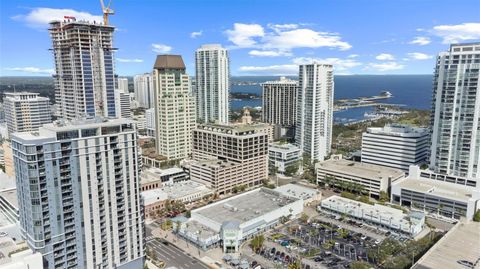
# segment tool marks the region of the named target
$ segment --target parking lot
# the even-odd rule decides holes
[[[373,264],[376,262],[370,259],[368,253],[374,251],[378,251],[379,246],[382,242],[387,237],[402,243],[408,240],[408,237],[396,234],[390,231],[384,230],[356,221],[344,218],[334,214],[321,212],[306,224],[298,220],[290,223],[280,229],[277,229],[266,235],[267,240],[263,248],[257,251],[257,259],[268,262],[279,267],[286,268],[289,264],[302,257],[302,268],[349,268],[351,263],[355,261],[364,261]]]

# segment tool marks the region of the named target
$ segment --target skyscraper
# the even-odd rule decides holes
[[[116,114],[118,118],[131,118],[132,115],[131,110],[131,103],[130,96],[127,91],[127,93],[126,93],[119,89],[115,89],[115,102]]]
[[[70,122],[60,121],[45,125],[36,132],[13,133],[12,142],[22,236],[31,248],[43,254],[48,268],[108,268],[131,269],[142,268],[144,260],[144,239],[142,201],[140,196],[137,133],[134,121],[121,119],[104,120],[100,118]]]
[[[52,122],[51,112],[50,99],[46,97],[40,97],[39,93],[23,92],[15,92],[13,93],[5,93],[4,104],[5,119],[6,121],[9,135],[15,132],[35,131],[44,124]]]
[[[226,125],[229,121],[229,100],[230,82],[229,59],[227,50],[216,44],[208,44],[200,47],[196,52],[196,89],[197,115],[198,121],[202,123],[209,122],[214,122]]]
[[[139,106],[145,108],[154,108],[154,86],[152,80],[152,74],[148,73],[143,74],[134,76],[134,88],[135,98]]]
[[[269,81],[262,83],[263,99],[262,116],[263,122],[274,124],[286,127],[290,127],[295,125],[296,111],[296,103],[298,82],[282,77],[277,81]]]
[[[69,21],[51,21],[49,31],[52,39],[55,64],[55,100],[59,115],[66,119],[81,118],[86,116],[99,116],[112,117],[116,116],[114,91],[115,87],[115,80],[114,61],[112,41],[114,27],[93,23],[68,20]]]
[[[331,148],[332,125],[333,117],[333,99],[334,93],[333,70],[333,65],[314,63],[299,66],[299,85],[297,95],[297,112],[295,141],[297,146],[302,150],[303,154],[306,154],[313,160],[323,161],[330,152]]]
[[[123,78],[121,77],[117,79],[118,86],[117,88],[122,92],[127,94],[129,93],[128,84],[128,80],[127,78]]]
[[[480,77],[479,69],[480,63],[480,43],[472,43],[468,44],[452,44],[449,51],[440,53],[437,58],[433,87],[432,110],[432,141],[430,165],[435,172],[450,175],[478,179],[480,175]]]
[[[155,87],[155,100],[156,141],[157,153],[171,159],[180,159],[185,158],[191,153],[192,131],[196,125],[195,99],[190,89],[190,80],[185,71],[185,65],[180,55],[159,55],[156,59],[153,72],[153,79]]]

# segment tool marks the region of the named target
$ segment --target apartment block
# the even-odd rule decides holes
[[[52,122],[52,116],[50,103],[50,99],[46,97],[40,97],[39,93],[23,92],[14,92],[12,93],[5,93],[3,103],[8,132],[9,135],[15,132],[19,132],[34,131],[44,124]]]
[[[334,80],[333,82],[333,65],[314,63],[299,66],[299,85],[297,93],[297,110],[295,141],[297,145],[303,153],[310,157],[311,161],[323,161],[329,154],[331,150],[332,136],[333,112]]]
[[[229,124],[229,106],[230,76],[228,51],[217,44],[206,44],[197,49],[195,56],[196,66],[196,73],[195,84],[197,101],[197,118],[200,123],[212,123]]]
[[[451,44],[449,51],[440,53],[437,58],[434,77],[432,103],[432,139],[430,163],[430,168],[436,172],[452,176],[466,177],[476,181],[480,180],[480,92],[479,88],[480,72],[480,42],[463,44]]]
[[[140,195],[137,135],[135,122],[123,119],[105,120],[101,118],[68,122],[60,121],[45,125],[36,132],[13,133],[12,144],[18,197],[21,232],[29,247],[35,251],[42,253],[47,268],[110,268],[135,269],[143,267],[145,253],[143,207]]]
[[[79,21],[69,19],[67,20],[51,22],[49,30],[52,41],[52,47],[55,63],[55,102],[57,106],[57,112],[61,118],[70,119],[99,116],[110,117],[116,117],[115,100],[115,87],[116,81],[114,65],[114,56],[113,37],[114,27],[93,22]]]

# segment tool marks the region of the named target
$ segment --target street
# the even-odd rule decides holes
[[[158,238],[154,238],[147,241],[147,247],[155,254],[156,258],[165,262],[167,268],[171,266],[177,267],[179,269],[208,269],[209,267],[198,260],[185,253],[184,251],[178,248],[174,245],[164,240]]]

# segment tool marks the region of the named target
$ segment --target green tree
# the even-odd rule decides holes
[[[299,260],[297,260],[293,262],[289,264],[288,263],[287,269],[302,269],[301,261]]]
[[[350,269],[369,269],[373,267],[368,263],[363,261],[355,261],[350,264]]]
[[[380,191],[379,196],[379,201],[383,203],[388,202],[390,199],[388,194],[384,191]]]
[[[300,218],[301,222],[305,224],[306,223],[308,222],[309,216],[307,214],[303,213],[302,214]]]
[[[473,217],[473,221],[478,222],[480,222],[480,209],[476,211]]]
[[[299,167],[299,164],[297,163],[295,163],[290,165],[285,168],[285,175],[287,176],[291,176],[295,175],[298,171]]]
[[[263,247],[263,246],[265,239],[263,235],[258,235],[254,237],[253,238],[250,243],[250,247],[252,248],[253,252],[255,252]]]

